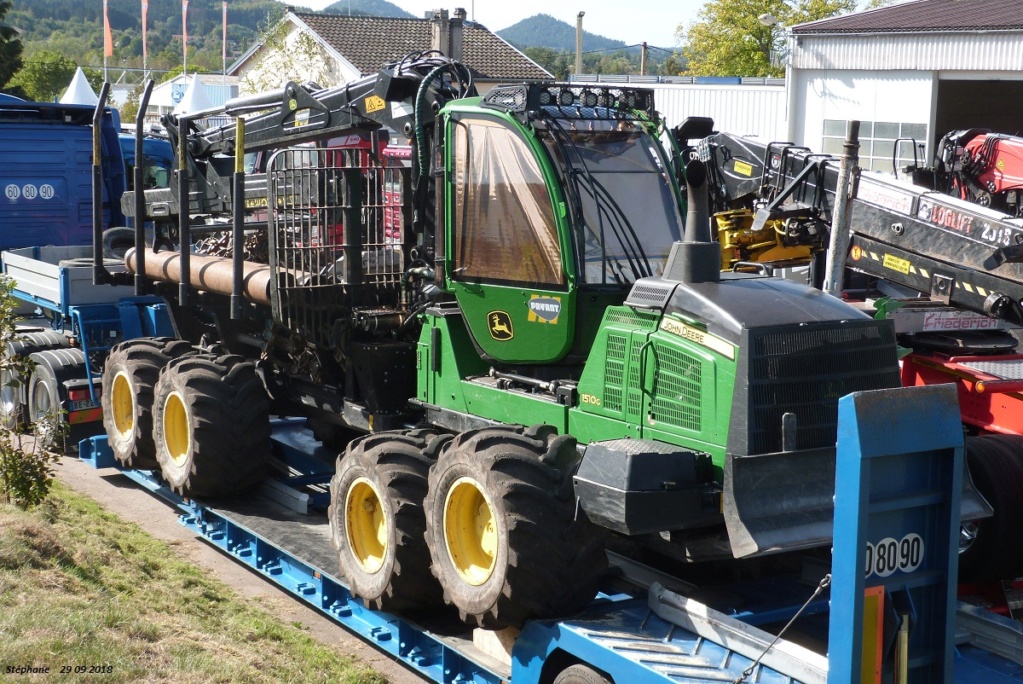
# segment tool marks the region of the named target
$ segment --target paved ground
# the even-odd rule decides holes
[[[305,606],[259,575],[233,560],[205,542],[178,523],[176,509],[114,470],[95,470],[71,455],[61,460],[57,467],[57,477],[74,489],[93,498],[114,514],[140,525],[155,537],[167,542],[186,558],[231,586],[240,594],[257,601],[285,621],[301,624],[308,633],[322,643],[337,646],[343,653],[351,655],[368,664],[394,684],[420,684],[426,680],[385,653],[374,648],[314,610]]]

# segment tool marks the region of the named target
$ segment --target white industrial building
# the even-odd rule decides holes
[[[790,29],[788,87],[788,139],[816,150],[839,154],[847,120],[861,120],[861,162],[864,167],[891,172],[893,150],[898,138],[913,138],[926,145],[925,160],[933,156],[936,143],[947,131],[981,127],[1009,134],[1023,133],[1023,4],[1019,0],[922,0],[795,26]],[[901,144],[900,158],[912,158],[911,145]]]

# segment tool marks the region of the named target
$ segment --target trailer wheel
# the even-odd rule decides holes
[[[261,481],[267,472],[270,452],[269,398],[254,364],[237,355],[198,354],[173,359],[161,374],[154,390],[154,425],[156,456],[163,476],[174,490],[183,496],[210,497],[229,495],[251,487]]]
[[[414,430],[407,432],[385,432],[368,435],[351,442],[338,460],[336,473],[331,483],[331,501],[329,516],[334,547],[339,553],[340,572],[348,581],[354,594],[362,599],[367,608],[397,612],[440,605],[443,599],[440,588],[430,571],[430,554],[425,542],[425,517],[423,502],[426,495],[429,471],[447,437],[430,430]]]
[[[86,360],[83,351],[77,348],[59,348],[32,353],[29,358],[36,364],[28,383],[27,400],[27,417],[30,423],[36,423],[51,413],[65,411],[68,398],[63,381],[84,377]],[[43,429],[38,435],[46,448],[66,448],[65,440]],[[66,417],[58,414],[57,419],[62,423],[66,421]]]
[[[962,581],[977,582],[1015,578],[1023,573],[1023,546],[1019,542],[1023,534],[1023,437],[1015,435],[986,435],[966,439],[966,454],[970,474],[979,493],[990,503],[994,510],[994,516],[963,525],[959,557],[959,576]]]
[[[443,588],[445,601],[457,607],[464,622],[487,629],[517,626],[528,619],[556,617],[577,611],[595,597],[597,581],[607,565],[602,531],[585,519],[576,519],[570,480],[577,462],[574,438],[556,435],[551,426],[498,427],[467,431],[447,444],[431,472],[425,505],[427,513],[427,540],[433,561],[432,570]]]
[[[575,664],[558,673],[555,678],[553,684],[614,684],[612,679],[605,674],[587,665],[581,664]]]
[[[104,425],[114,457],[126,467],[136,469],[154,469],[159,467],[153,433],[153,403],[154,389],[162,369],[172,360],[196,351],[187,341],[173,338],[140,338],[118,344],[110,351],[105,366],[101,399]]]
[[[30,376],[22,381],[13,370],[0,371],[0,426],[10,430],[15,430],[26,422],[27,394],[27,386]],[[12,361],[20,357],[27,357],[36,352],[52,349],[69,347],[65,336],[55,331],[34,329],[16,330],[17,337],[6,344],[6,358]]]

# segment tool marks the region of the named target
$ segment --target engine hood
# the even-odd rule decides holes
[[[810,287],[779,278],[771,278],[741,274],[723,274],[720,282],[680,283],[661,281],[675,287],[662,310],[666,314],[676,313],[706,323],[708,331],[733,343],[738,343],[743,329],[751,329],[772,326],[822,323],[848,320],[862,321],[870,317],[841,300]]]

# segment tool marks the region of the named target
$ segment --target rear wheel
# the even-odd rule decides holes
[[[104,423],[110,447],[116,459],[126,467],[137,469],[154,469],[158,467],[153,431],[153,395],[160,372],[171,360],[196,351],[187,341],[173,338],[140,338],[116,345],[109,354],[103,376],[103,390],[101,396]]]
[[[966,439],[966,456],[971,477],[978,491],[994,509],[992,517],[963,524],[960,537],[959,573],[961,581],[976,582],[1016,578],[1023,573],[1023,546],[1018,542],[1023,536],[1023,437],[1015,435],[987,435]]]
[[[428,430],[415,430],[408,432],[382,432],[360,438],[350,443],[345,454],[338,459],[337,472],[331,483],[331,502],[329,516],[334,546],[339,553],[340,572],[348,581],[354,594],[362,598],[367,607],[395,612],[439,605],[442,600],[440,589],[430,570],[430,554],[425,542],[425,517],[423,502],[426,495],[429,470],[446,438]]]
[[[240,356],[232,355],[219,356],[200,354],[173,359],[161,374],[154,391],[154,424],[156,455],[163,476],[177,493],[189,496],[221,496],[235,493],[251,487],[261,481],[266,474],[270,452],[269,398],[254,365]]]
[[[30,359],[35,362],[35,367],[29,380],[27,394],[27,417],[29,422],[37,424],[36,428],[39,437],[47,448],[66,449],[64,433],[52,423],[65,424],[66,418],[62,413],[67,407],[68,397],[64,382],[85,377],[85,355],[79,348],[64,348],[47,350],[31,354]]]
[[[13,430],[26,423],[27,385],[31,374],[21,378],[15,368],[0,372],[0,426]],[[52,349],[69,347],[65,336],[54,331],[47,331],[36,329],[23,331],[19,330],[16,338],[6,344],[6,358],[10,361],[29,357],[32,353]]]
[[[463,433],[447,444],[431,472],[426,503],[428,543],[433,561],[432,570],[442,586],[445,601],[456,606],[465,622],[490,630],[519,625],[527,619],[553,617],[578,611],[595,596],[597,581],[607,566],[601,530],[587,521],[576,518],[571,491],[571,476],[577,461],[574,438],[556,435],[551,426],[484,428]]]

